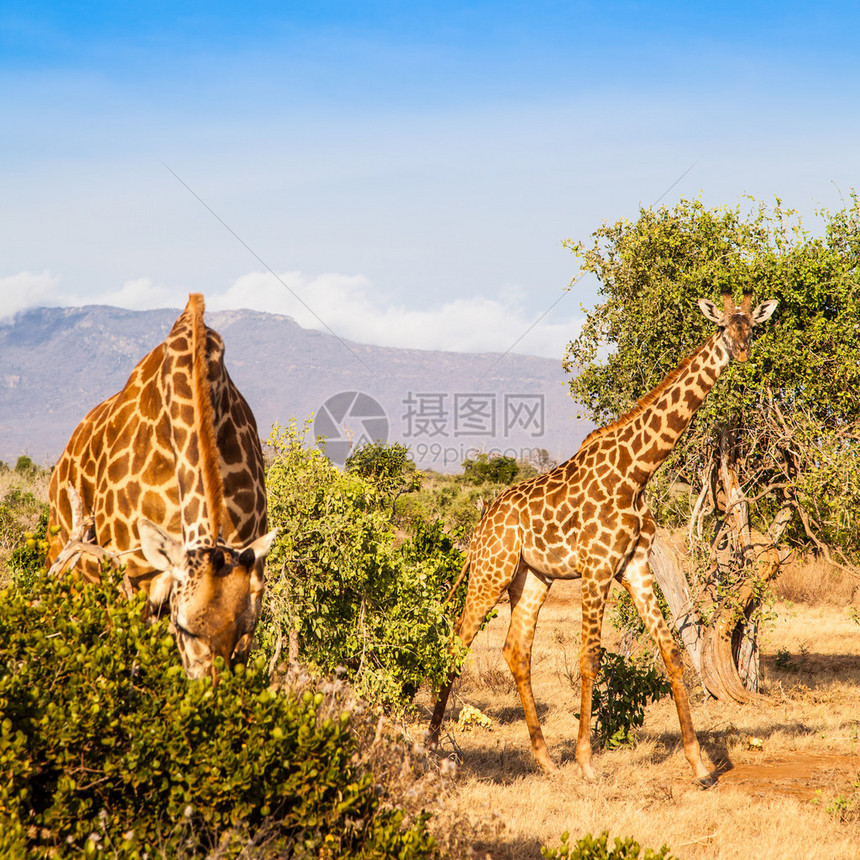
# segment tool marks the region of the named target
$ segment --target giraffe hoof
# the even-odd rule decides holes
[[[544,761],[539,762],[540,767],[546,775],[550,775],[558,773],[558,768],[552,760],[548,759]]]
[[[696,777],[696,780],[701,788],[706,790],[711,788],[718,784],[718,777],[715,771],[714,773],[708,773],[703,776]]]
[[[584,779],[588,781],[594,781],[596,777],[595,771],[590,763],[586,763],[580,762],[579,765],[581,773]]]

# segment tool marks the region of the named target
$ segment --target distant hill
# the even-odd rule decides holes
[[[456,471],[464,458],[482,450],[522,456],[543,447],[555,461],[571,456],[592,426],[576,419],[577,405],[569,398],[559,360],[517,355],[473,354],[377,347],[339,340],[330,334],[304,329],[289,317],[247,310],[207,313],[205,321],[225,338],[227,370],[251,405],[264,440],[272,425],[317,414],[316,433],[327,436],[331,459],[342,461],[351,441],[378,436],[409,445],[419,467]],[[91,407],[122,388],[136,362],[163,339],[181,311],[174,309],[135,311],[103,306],[40,308],[22,312],[0,326],[0,460],[13,463],[22,452],[45,466],[56,461],[76,425]]]

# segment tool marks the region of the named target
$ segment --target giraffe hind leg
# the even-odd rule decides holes
[[[538,616],[549,590],[550,583],[523,564],[508,589],[511,602],[511,620],[503,651],[503,655],[514,677],[520,696],[535,758],[544,771],[548,773],[558,770],[549,755],[540,724],[531,684],[531,653]]]
[[[464,648],[468,649],[489,613],[497,603],[504,589],[497,586],[480,588],[478,579],[473,571],[470,581],[465,605],[456,630]],[[451,688],[459,675],[460,670],[453,670],[440,690],[436,702],[426,738],[426,743],[429,748],[435,748],[438,744],[440,730],[444,717]]]
[[[578,733],[575,758],[585,779],[593,779],[595,775],[592,764],[591,721],[593,686],[599,667],[603,615],[607,596],[612,579],[610,574],[600,577],[596,575],[587,581],[583,574],[582,607],[582,635],[580,655],[581,697]]]

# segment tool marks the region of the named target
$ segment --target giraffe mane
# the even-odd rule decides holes
[[[710,337],[707,341],[687,356],[671,371],[666,375],[662,381],[650,391],[641,397],[632,408],[610,423],[591,432],[583,441],[580,446],[580,450],[603,435],[628,423],[640,415],[658,399],[667,389],[673,385],[682,374],[696,358],[712,342]]]
[[[214,423],[214,412],[209,381],[209,364],[207,358],[207,331],[204,321],[205,304],[203,294],[193,292],[189,297],[188,307],[192,332],[193,377],[195,412],[197,416],[203,485],[209,513],[212,539],[217,540],[222,528],[222,514],[224,502],[224,490]]]

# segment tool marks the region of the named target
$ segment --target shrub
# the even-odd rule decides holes
[[[0,549],[13,549],[19,545],[25,540],[24,533],[38,528],[38,523],[41,518],[47,521],[47,505],[39,501],[33,492],[20,486],[13,486],[7,489],[0,500]]]
[[[646,848],[643,854],[641,845],[631,837],[623,839],[615,838],[613,847],[608,847],[608,831],[605,831],[596,839],[589,834],[578,840],[575,845],[569,845],[569,833],[562,834],[560,848],[549,848],[545,845],[541,849],[542,856],[548,860],[641,860],[655,860],[674,860],[668,853],[668,846],[664,845],[656,854],[651,848]]]
[[[458,545],[465,546],[471,533],[481,518],[481,513],[505,487],[501,485],[491,484],[473,485],[464,483],[461,476],[440,475],[435,473],[424,473],[423,487],[416,492],[402,497],[398,504],[398,520],[406,527],[418,520],[429,522],[441,521],[450,533],[457,535]]]
[[[12,580],[25,581],[32,571],[41,568],[43,556],[40,540],[44,541],[48,507],[46,503],[49,472],[37,467],[29,468],[27,458],[19,462],[17,470],[13,470],[4,464],[0,471],[0,587]]]
[[[413,535],[398,534],[390,519],[384,495],[360,475],[340,472],[317,448],[306,449],[294,423],[286,429],[276,428],[269,442],[274,452],[267,474],[270,525],[280,530],[268,557],[269,579],[267,602],[259,638],[270,651],[277,636],[295,630],[303,657],[325,675],[344,665],[360,696],[391,705],[407,704],[423,681],[439,687],[453,666],[451,607],[444,604],[448,584],[461,567],[462,554],[438,527],[411,525]]]
[[[222,675],[221,684],[186,678],[165,622],[145,624],[143,594],[130,601],[118,599],[118,577],[105,572],[103,586],[37,576],[29,593],[12,586],[1,593],[0,638],[0,853],[4,856],[42,855],[81,856],[197,856],[218,847],[220,857],[236,857],[251,844],[259,856],[426,858],[435,854],[422,817],[405,827],[403,812],[384,808],[371,774],[358,772],[351,762],[355,751],[348,713],[332,712],[319,691],[299,695],[273,690],[261,659]]]
[[[419,489],[421,481],[417,468],[409,456],[409,448],[399,443],[386,444],[373,442],[356,447],[347,458],[345,464],[345,471],[363,478],[391,503],[393,516],[396,512],[396,501],[402,495]]]
[[[656,702],[671,691],[669,683],[653,666],[647,667],[641,663],[627,659],[621,655],[601,649],[601,660],[600,671],[594,683],[592,702],[593,729],[597,746],[611,749],[634,744],[633,729],[643,726],[645,707],[650,702]]]
[[[20,455],[17,460],[15,468],[15,472],[26,477],[31,477],[38,473],[39,468],[28,455]]]
[[[491,456],[485,453],[479,453],[474,460],[466,459],[463,463],[463,478],[467,483],[480,484],[489,483],[512,484],[519,474],[520,467],[515,458],[506,456],[497,455]]]
[[[47,529],[48,512],[45,508],[41,513],[35,530],[31,532],[23,532],[19,544],[10,554],[6,566],[14,582],[20,587],[25,589],[30,587],[35,576],[44,569],[46,555],[48,550]]]

